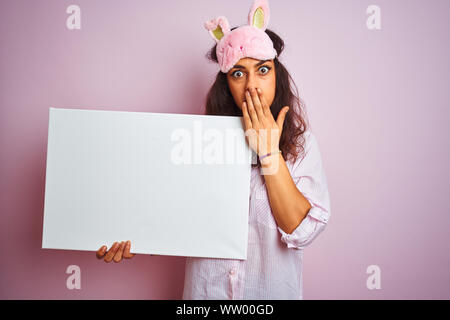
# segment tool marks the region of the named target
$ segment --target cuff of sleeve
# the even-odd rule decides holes
[[[326,224],[328,222],[330,215],[328,211],[324,208],[317,204],[311,199],[307,196],[305,198],[309,201],[312,206],[308,214],[310,216]]]
[[[297,227],[291,234],[285,233],[279,226],[278,229],[281,234],[281,240],[286,243],[288,248],[302,249],[310,243],[323,229],[328,220],[328,218],[321,213],[321,209],[313,206],[310,210],[307,215]]]

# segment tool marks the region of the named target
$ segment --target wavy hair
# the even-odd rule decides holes
[[[277,119],[279,113],[284,106],[290,106],[289,110],[285,118],[279,144],[279,148],[285,161],[295,161],[299,155],[299,149],[304,156],[304,145],[305,141],[303,133],[308,130],[309,124],[307,120],[305,107],[298,94],[298,89],[294,81],[285,67],[278,59],[284,48],[284,41],[274,32],[267,28],[265,31],[271,39],[278,56],[274,58],[274,62],[276,74],[276,89],[274,99],[270,109],[275,120]],[[228,85],[227,78],[227,74],[219,71],[206,97],[206,102],[205,115],[213,115],[236,116],[243,117],[242,110],[236,105]],[[216,52],[217,43],[210,49],[206,55],[209,60],[218,63]],[[260,167],[259,157],[257,157],[257,163],[251,166]]]

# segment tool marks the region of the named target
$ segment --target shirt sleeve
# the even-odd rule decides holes
[[[310,203],[311,207],[307,215],[291,234],[286,233],[279,226],[278,229],[281,234],[281,241],[285,243],[288,248],[303,249],[310,244],[325,229],[330,217],[330,199],[328,189],[327,181],[324,170],[318,143],[313,133],[309,131],[304,133],[306,143],[305,146],[305,155],[302,160],[300,155],[292,167],[291,175],[298,189]]]

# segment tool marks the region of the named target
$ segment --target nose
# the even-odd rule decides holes
[[[255,89],[259,86],[258,85],[256,77],[254,74],[250,73],[248,77],[248,79],[246,85],[246,90]]]

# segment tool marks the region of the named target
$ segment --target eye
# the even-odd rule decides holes
[[[232,77],[237,78],[242,77],[240,76],[236,76],[239,74],[243,74],[243,72],[239,70],[237,70],[232,73]]]
[[[263,66],[258,70],[266,70],[268,71],[262,72],[264,75],[268,73],[270,71],[271,67],[267,66]]]

